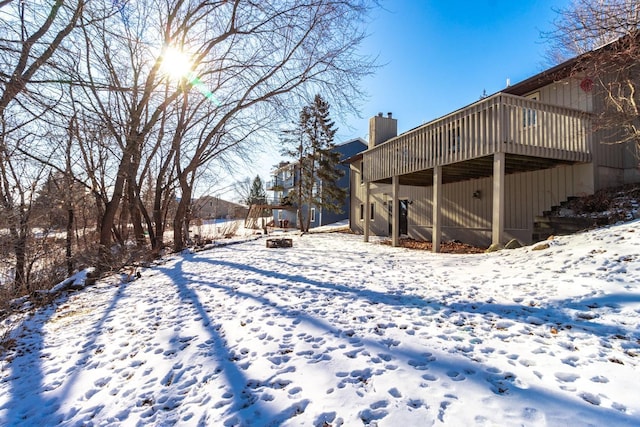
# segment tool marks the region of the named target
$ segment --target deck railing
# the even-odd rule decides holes
[[[579,162],[590,161],[591,145],[590,141],[591,121],[590,114],[580,110],[545,104],[538,101],[503,93],[499,93],[455,112],[407,132],[364,152],[364,180],[374,181],[430,169],[438,165],[445,165],[490,155],[498,152]]]
[[[280,178],[280,177],[267,181],[266,186],[266,191],[281,191],[289,189],[294,187],[295,183],[293,176],[286,178]]]

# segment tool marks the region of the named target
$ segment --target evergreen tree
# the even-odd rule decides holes
[[[248,195],[244,203],[248,205],[257,204],[262,205],[267,204],[267,198],[263,183],[258,174],[252,182],[250,190]]]
[[[298,225],[301,231],[308,231],[310,224],[310,212],[312,208],[326,209],[337,213],[346,195],[346,189],[338,187],[337,182],[343,173],[338,167],[340,156],[335,150],[334,137],[337,130],[329,112],[330,106],[320,95],[316,95],[312,103],[301,110],[299,121],[295,129],[286,132],[286,141],[292,143],[293,148],[285,153],[297,159],[297,184],[295,189],[289,193],[289,197],[298,207]]]

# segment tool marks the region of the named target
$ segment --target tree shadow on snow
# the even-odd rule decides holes
[[[159,267],[159,271],[178,280],[173,281],[178,290],[178,295],[183,302],[192,306],[200,318],[203,326],[209,334],[209,338],[206,342],[211,345],[213,353],[220,364],[214,373],[224,375],[230,390],[222,393],[222,398],[226,397],[235,401],[225,413],[229,417],[224,425],[234,426],[239,425],[244,426],[253,425],[257,416],[261,420],[269,420],[271,426],[288,419],[301,409],[296,405],[277,413],[267,406],[265,402],[248,386],[249,380],[237,360],[236,354],[229,347],[220,325],[216,323],[200,300],[197,294],[191,287],[195,284],[186,277],[182,267],[186,259],[183,258],[170,268]],[[199,425],[206,425],[206,420],[200,420]],[[305,401],[299,404],[306,406]],[[189,262],[193,261],[190,256]]]
[[[548,406],[567,408],[569,412],[579,413],[586,419],[592,418],[601,419],[605,416],[613,422],[622,425],[629,424],[630,420],[625,414],[565,396],[543,388],[518,386],[516,376],[484,363],[471,360],[463,356],[449,355],[432,361],[427,348],[419,350],[396,347],[383,337],[379,340],[368,337],[360,337],[351,329],[346,330],[333,325],[324,319],[309,313],[302,309],[279,304],[264,296],[247,292],[236,286],[228,286],[203,279],[194,279],[181,273],[183,280],[176,281],[182,299],[193,304],[210,331],[213,339],[216,352],[223,364],[236,401],[235,407],[240,415],[247,402],[259,405],[256,410],[272,423],[284,421],[294,414],[293,409],[276,414],[267,408],[268,402],[258,402],[258,395],[248,395],[247,378],[232,360],[232,354],[218,328],[214,325],[194,290],[201,286],[218,289],[226,293],[230,297],[246,298],[277,312],[277,316],[290,319],[294,322],[305,322],[347,344],[359,341],[369,353],[392,357],[397,360],[402,360],[417,368],[428,365],[429,373],[422,376],[426,381],[430,381],[433,374],[456,381],[463,379],[472,382],[498,398],[507,396],[516,397],[519,402],[531,402],[542,409]],[[428,308],[430,313],[450,315],[455,313],[494,314],[499,317],[525,323],[537,316],[544,321],[571,322],[574,327],[578,326],[589,332],[603,337],[620,331],[618,327],[604,327],[588,320],[578,320],[564,312],[563,307],[569,304],[583,304],[575,301],[560,301],[552,307],[536,307],[469,302],[447,304],[436,301],[428,301],[417,295],[399,295],[351,287],[344,284],[319,281],[304,275],[283,273],[275,261],[273,266],[279,270],[270,270],[225,260],[193,256],[187,262],[210,264],[214,267],[221,267],[259,275],[268,279],[277,279],[283,283],[269,282],[268,286],[286,291],[311,292],[321,295],[328,291],[349,294],[355,299],[395,307]],[[353,381],[361,381],[363,377],[376,375],[373,369],[367,369],[360,372],[347,374],[348,379],[355,374]],[[251,425],[249,412],[244,413],[248,414],[239,420],[240,424]],[[446,405],[445,399],[441,405],[440,420],[444,422]],[[611,303],[611,296],[604,296],[602,303],[606,300]],[[591,297],[589,304],[600,303]],[[182,270],[182,260],[176,268]]]
[[[58,308],[68,302],[70,294],[66,293],[47,306],[41,308],[24,320],[14,329],[21,332],[17,347],[10,355],[12,359],[10,362],[3,360],[12,372],[5,381],[10,383],[10,397],[5,406],[0,407],[0,411],[6,410],[6,417],[0,417],[0,425],[34,425],[33,417],[38,416],[38,422],[45,413],[47,425],[58,425],[66,419],[74,416],[78,409],[72,409],[71,413],[63,414],[58,412],[83,369],[91,360],[91,356],[95,349],[95,340],[102,335],[104,324],[123,295],[127,283],[121,283],[102,316],[92,329],[84,333],[86,340],[81,344],[70,345],[67,350],[78,355],[78,359],[61,381],[45,384],[44,360],[57,353],[48,351],[45,340],[45,331],[37,329],[37,325],[44,325],[54,318]],[[92,409],[96,415],[102,408],[98,406]],[[82,408],[88,412],[90,408]],[[52,392],[48,397],[47,392]]]

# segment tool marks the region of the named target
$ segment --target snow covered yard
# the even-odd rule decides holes
[[[128,284],[112,279],[64,297],[26,319],[14,329],[15,346],[2,355],[0,378],[0,425],[70,425],[336,426],[523,425],[640,425],[640,222],[636,221],[575,236],[556,238],[548,249],[533,252],[532,247],[481,255],[436,254],[362,242],[361,236],[342,234],[317,234],[295,237],[292,249],[267,249],[263,239],[168,259],[164,264],[142,271],[142,277]]]

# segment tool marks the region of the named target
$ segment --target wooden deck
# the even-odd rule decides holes
[[[583,111],[544,104],[538,101],[503,93],[499,93],[439,119],[406,132],[363,153],[365,182],[391,182],[392,177],[398,177],[402,185],[432,185],[433,169],[437,166],[443,167],[443,183],[459,181],[477,177],[491,176],[493,172],[493,154],[505,152],[505,173],[548,168],[558,164],[591,162],[591,115]]]

